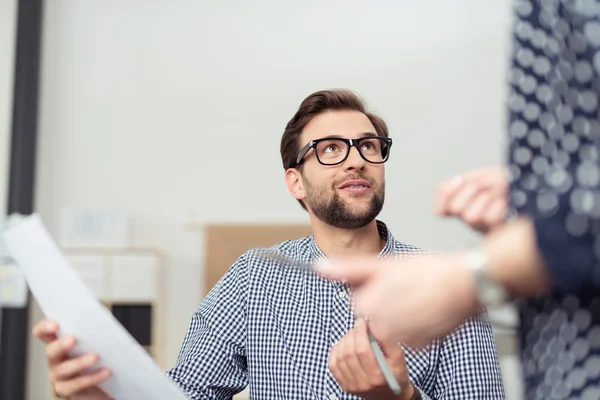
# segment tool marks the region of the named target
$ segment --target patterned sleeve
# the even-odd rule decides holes
[[[509,161],[511,176],[510,198],[512,212],[527,215],[534,221],[537,244],[544,261],[554,278],[559,292],[574,293],[600,287],[600,122],[598,105],[600,90],[600,4],[599,0],[583,1],[515,1],[514,39],[509,76],[510,90],[508,99],[510,144]]]
[[[168,377],[185,391],[192,400],[204,400],[229,399],[245,388],[248,383],[246,356],[247,264],[244,254],[234,264],[203,300],[193,316],[176,365],[167,372]]]
[[[438,400],[447,400],[451,399],[472,400],[480,399],[493,400],[505,399],[505,395],[500,366],[497,355],[497,351],[491,326],[486,315],[482,313],[480,317],[469,319],[454,332],[443,339],[434,397]]]

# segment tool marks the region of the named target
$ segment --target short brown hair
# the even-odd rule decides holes
[[[346,89],[339,89],[337,90],[325,90],[316,92],[308,96],[300,105],[299,109],[287,124],[281,139],[280,150],[283,166],[285,170],[296,166],[296,158],[300,150],[301,146],[299,139],[306,125],[316,116],[328,111],[339,111],[348,110],[361,112],[366,115],[373,125],[378,136],[389,137],[388,127],[384,120],[380,117],[367,111],[367,107],[364,101],[358,94]],[[299,199],[300,204],[306,211],[306,205]],[[302,163],[297,167],[301,169]]]

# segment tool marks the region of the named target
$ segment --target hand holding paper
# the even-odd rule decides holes
[[[47,318],[58,322],[60,328],[57,337],[68,335],[77,338],[77,343],[68,354],[73,357],[91,353],[98,354],[97,368],[108,368],[112,373],[107,380],[99,384],[100,388],[114,398],[121,400],[156,399],[184,400],[188,397],[164,375],[151,358],[135,340],[118,322],[107,309],[98,302],[73,269],[64,259],[55,243],[45,229],[40,218],[34,214],[2,233],[1,238],[13,259],[22,270],[33,294]]]
[[[97,369],[96,365],[98,361],[98,355],[93,353],[71,358],[69,354],[77,343],[76,338],[69,336],[57,337],[59,326],[55,321],[44,320],[35,325],[33,332],[35,336],[47,344],[46,351],[46,356],[49,369],[49,377],[56,394],[62,398],[74,400],[110,400],[110,398],[98,385],[110,376],[110,370],[106,368]],[[93,373],[89,370],[93,368]]]

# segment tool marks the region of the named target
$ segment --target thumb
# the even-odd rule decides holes
[[[374,266],[375,262],[374,260],[366,260],[332,260],[319,262],[315,267],[315,271],[326,278],[336,280],[344,281],[353,286],[358,286],[364,283],[374,276],[377,270]]]

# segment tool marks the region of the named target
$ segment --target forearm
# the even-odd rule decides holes
[[[496,228],[484,237],[483,248],[488,258],[489,270],[490,275],[503,285],[513,298],[532,297],[548,291],[552,285],[550,274],[545,266],[541,255],[537,247],[535,229],[531,220],[525,217],[521,217]]]

